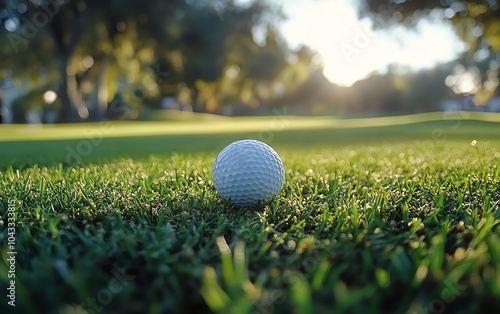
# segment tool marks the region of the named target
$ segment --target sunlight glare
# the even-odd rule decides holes
[[[406,66],[413,70],[432,67],[441,62],[447,62],[456,58],[458,54],[464,51],[466,47],[457,37],[449,25],[424,21],[418,24],[417,31],[409,30],[402,27],[397,27],[388,32],[372,30],[373,21],[367,19],[359,20],[355,5],[352,1],[344,0],[331,1],[321,0],[312,1],[308,0],[299,0],[292,2],[287,2],[284,8],[289,18],[282,24],[281,31],[291,48],[296,49],[302,44],[306,44],[322,56],[324,67],[324,74],[332,83],[348,86],[391,64],[398,64]]]

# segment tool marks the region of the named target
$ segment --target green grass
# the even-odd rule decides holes
[[[450,140],[461,140],[469,143],[473,140],[497,140],[500,114],[468,113],[445,114],[441,113],[429,113],[416,115],[382,118],[344,120],[327,117],[292,117],[288,116],[228,118],[213,116],[210,120],[203,115],[203,119],[194,114],[194,121],[180,122],[176,121],[152,122],[108,122],[73,125],[53,125],[38,127],[19,125],[0,125],[0,166],[13,163],[18,167],[37,165],[57,165],[60,161],[65,165],[84,164],[90,162],[112,161],[114,157],[145,158],[152,154],[163,155],[174,152],[185,153],[195,153],[204,152],[214,154],[231,141],[243,138],[254,138],[262,140],[284,150],[292,150],[306,148],[330,147],[370,143],[431,140],[437,144]]]
[[[447,128],[457,130],[465,121],[476,121],[496,123],[500,123],[500,113],[483,113],[479,112],[449,113],[436,112],[403,116],[355,119],[338,119],[331,117],[300,117],[279,115],[267,117],[235,117],[231,118],[206,114],[188,113],[181,114],[179,119],[178,113],[170,120],[158,122],[128,122],[106,121],[94,123],[47,125],[42,126],[10,125],[0,125],[0,142],[12,142],[42,140],[57,140],[80,139],[90,137],[104,137],[109,138],[143,136],[180,135],[199,135],[237,133],[255,133],[286,130],[290,131],[329,130],[349,130],[362,128],[391,127],[398,127],[421,123],[436,123],[441,124],[445,120]],[[276,110],[277,115],[287,110]]]
[[[67,159],[67,148],[76,150],[82,141],[82,130],[72,126],[58,126],[33,132],[21,126],[10,126],[0,130],[15,130],[16,141],[2,131],[0,146],[0,211],[5,227],[8,200],[16,200],[17,218],[16,248],[17,252],[17,308],[7,307],[5,296],[0,297],[0,313],[82,313],[82,309],[104,313],[332,313],[463,313],[500,312],[500,144],[498,115],[484,115],[480,120],[419,120],[421,116],[391,119],[348,122],[325,118],[286,118],[287,125],[279,130],[272,128],[273,118],[221,119],[216,125],[195,123],[185,133],[183,124],[162,127],[155,123],[118,123],[114,134],[107,134],[77,163]],[[282,191],[276,199],[260,208],[236,209],[220,199],[211,182],[211,166],[218,150],[235,138],[267,136],[282,157],[286,170],[286,181]],[[1,291],[6,291],[6,265],[0,261]],[[3,256],[8,251],[6,233],[0,233],[0,243]],[[98,125],[88,125],[89,130],[100,130]],[[95,309],[87,302],[95,298]]]

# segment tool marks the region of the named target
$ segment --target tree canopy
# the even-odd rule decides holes
[[[497,0],[361,0],[360,15],[364,17],[371,17],[375,21],[374,26],[380,28],[389,28],[395,25],[415,26],[420,20],[431,17],[450,22],[453,26],[457,34],[469,46],[468,53],[460,60],[472,73],[478,73],[478,79],[480,87],[476,94],[476,98],[479,103],[484,103],[499,92],[500,64],[500,8]]]
[[[101,119],[109,110],[108,106],[116,98],[130,106],[139,107],[149,103],[152,107],[160,105],[160,96],[172,96],[192,102],[197,110],[210,111],[218,110],[225,102],[222,98],[231,99],[232,106],[239,102],[253,104],[258,107],[259,99],[251,90],[258,90],[267,95],[273,94],[272,86],[286,68],[293,65],[286,61],[287,56],[291,53],[271,24],[271,19],[281,16],[280,10],[263,0],[237,6],[233,1],[217,2],[210,1],[158,0],[148,1],[148,6],[137,0],[127,1],[127,6],[118,0],[105,1],[95,0],[0,0],[0,78],[20,78],[36,89],[51,88],[57,90],[61,112],[65,120],[72,121],[92,118]],[[255,41],[256,31],[264,40],[260,42]]]
[[[484,102],[498,93],[500,44],[500,21],[497,1],[423,0],[361,0],[360,15],[373,18],[375,27],[386,28],[396,25],[414,26],[423,18],[431,17],[450,22],[460,37],[469,44],[470,51],[454,62],[431,71],[402,74],[391,68],[384,76],[376,73],[348,88],[336,86],[327,80],[315,51],[306,46],[291,50],[280,34],[278,22],[286,18],[278,5],[270,0],[241,1],[185,0],[150,0],[146,6],[139,0],[122,1],[118,0],[0,0],[0,79],[29,87],[29,93],[14,103],[18,112],[35,107],[59,112],[60,121],[97,121],[106,118],[134,118],[146,108],[160,108],[165,97],[176,99],[185,108],[191,106],[194,111],[230,114],[243,114],[268,110],[283,104],[300,106],[303,111],[331,110],[336,112],[361,113],[432,110],[441,99],[463,93],[460,85],[464,74],[472,75],[480,88],[474,91],[479,102]],[[43,96],[46,91],[55,91],[57,98],[53,103],[46,104]],[[0,89],[0,106],[2,106],[2,89]]]

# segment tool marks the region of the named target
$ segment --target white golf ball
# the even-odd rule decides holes
[[[237,206],[243,207],[256,205],[260,201],[268,202],[281,191],[284,181],[284,169],[283,164],[279,156],[273,148],[262,142],[255,140],[240,140],[232,143],[225,147],[218,155],[214,162],[212,170],[213,180],[216,189],[222,197]]]

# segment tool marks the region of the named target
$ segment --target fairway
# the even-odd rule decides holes
[[[230,118],[204,114],[190,114],[172,113],[167,120],[159,122],[134,122],[110,121],[73,125],[69,124],[41,126],[11,125],[0,125],[0,166],[14,162],[18,165],[54,165],[61,163],[69,165],[108,161],[116,157],[145,158],[152,154],[159,155],[169,155],[173,153],[194,153],[205,152],[216,153],[231,141],[244,138],[253,138],[263,141],[279,148],[296,150],[362,144],[407,141],[415,143],[431,142],[438,145],[449,140],[459,140],[469,144],[472,140],[491,141],[500,140],[500,114],[471,112],[453,112],[447,113],[438,112],[424,114],[390,117],[355,119],[338,119],[330,117],[298,117],[290,116],[244,117]]]
[[[79,125],[58,125],[34,128],[18,125],[0,126],[0,209],[4,226],[9,208],[15,208],[15,247],[17,251],[15,266],[16,306],[14,311],[4,301],[0,305],[0,313],[428,313],[500,313],[500,114],[460,113],[449,115],[431,113],[397,117],[343,120],[326,117],[292,117],[279,115],[267,117],[231,118],[207,116],[156,122],[113,122]],[[257,208],[239,209],[222,200],[213,187],[211,168],[217,152],[230,142],[242,138],[259,139],[272,145],[282,158],[285,169],[285,184],[277,198]],[[7,291],[9,265],[0,261],[1,291]],[[3,232],[0,246],[5,262],[9,257],[8,238]]]

